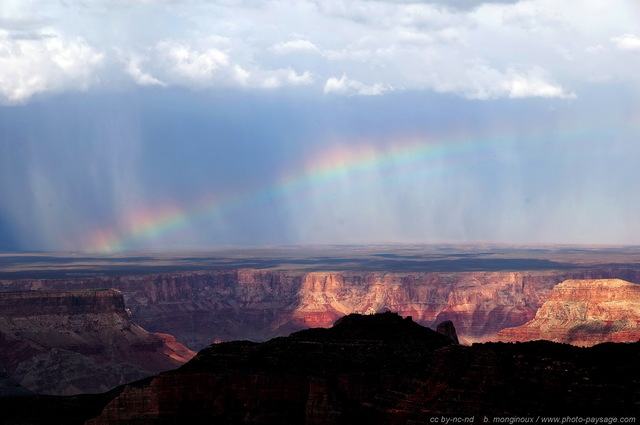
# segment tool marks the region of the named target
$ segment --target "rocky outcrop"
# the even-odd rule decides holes
[[[448,320],[438,324],[435,331],[450,338],[455,344],[459,344],[459,341],[455,327],[452,321]]]
[[[535,342],[523,344],[475,344],[471,347],[456,345],[448,338],[392,313],[374,315],[350,315],[340,320],[330,329],[311,329],[263,343],[233,342],[211,345],[178,370],[163,373],[156,377],[129,385],[105,407],[100,416],[87,422],[91,425],[186,423],[263,424],[429,424],[435,416],[476,417],[476,423],[483,423],[482,414],[491,422],[493,417],[547,415],[635,415],[639,398],[640,344],[612,344],[589,348],[581,348],[547,342]],[[615,364],[605,359],[616,357]]]
[[[89,279],[36,279],[0,281],[0,291],[25,290],[82,289],[111,287],[121,291],[134,320],[148,331],[170,334],[195,351],[214,341],[227,341],[239,339],[262,341],[310,327],[328,327],[341,316],[351,313],[368,313],[392,310],[413,318],[418,323],[432,328],[442,321],[450,320],[455,323],[459,339],[463,343],[491,340],[503,328],[518,326],[530,321],[556,284],[567,279],[617,278],[640,282],[640,271],[633,269],[592,268],[572,270],[486,272],[425,272],[421,273],[377,272],[312,272],[240,269],[236,270],[172,273],[132,276],[102,276]]]
[[[122,294],[114,289],[101,290],[55,291],[41,291],[0,293],[0,360],[9,375],[22,386],[36,393],[65,395],[103,392],[119,385],[177,367],[191,358],[193,353],[169,335],[149,333],[135,323],[125,309]]]
[[[567,280],[554,287],[548,298],[531,321],[521,326],[502,330],[498,333],[497,340],[504,341],[526,341],[543,339],[551,341],[567,343],[580,346],[590,346],[603,342],[634,342],[640,340],[640,285],[618,279],[600,279],[598,280]]]

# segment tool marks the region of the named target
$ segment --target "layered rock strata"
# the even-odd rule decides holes
[[[414,273],[384,272],[302,272],[246,269],[181,273],[171,273],[137,276],[103,276],[90,279],[41,279],[0,281],[0,290],[31,290],[115,288],[121,291],[136,323],[151,331],[170,334],[195,351],[214,341],[228,341],[238,339],[261,341],[310,327],[329,327],[337,318],[350,313],[369,313],[389,310],[412,316],[416,322],[432,328],[442,321],[450,320],[455,323],[459,339],[463,343],[491,340],[503,328],[518,326],[530,321],[558,282],[569,279],[618,278],[640,283],[640,271],[633,269],[594,268],[573,270],[487,272],[434,272]]]
[[[603,342],[634,342],[640,340],[640,285],[618,279],[599,279],[597,280],[567,280],[555,286],[544,303],[531,321],[521,326],[504,329],[498,333],[497,341],[517,341],[546,340],[582,346],[590,346]]]
[[[0,293],[0,363],[4,365],[7,374],[22,386],[36,393],[65,395],[103,392],[113,387],[163,371],[176,368],[191,358],[195,354],[179,343],[170,335],[149,333],[135,323],[125,309],[123,295],[115,289],[101,290],[55,291],[41,291]]]

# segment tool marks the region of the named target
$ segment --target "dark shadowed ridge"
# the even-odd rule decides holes
[[[296,332],[287,337],[278,337],[263,343],[255,343],[247,341],[237,341],[210,345],[199,352],[196,357],[181,367],[178,371],[201,372],[216,372],[230,370],[248,370],[264,372],[281,372],[307,374],[318,374],[351,372],[356,373],[377,370],[392,372],[412,370],[419,374],[423,372],[433,352],[453,343],[449,338],[414,322],[410,317],[404,318],[396,313],[387,312],[373,315],[351,314],[338,319],[331,328],[314,328]]]
[[[73,414],[77,417],[92,418],[86,425],[197,423],[284,425],[305,424],[341,425],[366,423],[372,425],[431,424],[433,418],[444,415],[471,418],[472,423],[484,423],[482,418],[523,417],[578,415],[628,417],[637,414],[640,403],[640,342],[631,344],[610,343],[584,348],[544,341],[521,343],[489,343],[466,346],[456,345],[448,338],[397,314],[388,312],[374,315],[351,314],[340,319],[329,329],[309,329],[262,343],[237,341],[210,345],[181,368],[121,387],[108,394],[86,398],[13,398],[5,404],[13,404],[13,414],[19,414],[17,400],[30,412],[39,412],[39,404],[45,404],[45,411],[61,416],[43,416],[29,423],[58,423],[75,399],[84,410]],[[68,420],[64,423],[82,423]]]
[[[446,338],[442,338],[440,334],[413,321],[410,315],[405,318],[396,313],[386,312],[372,315],[350,314],[337,320],[331,328],[316,328],[304,330],[291,334],[290,338],[302,340],[381,340],[389,341],[408,340],[420,340],[424,342],[431,342],[437,345],[447,345],[451,342]]]

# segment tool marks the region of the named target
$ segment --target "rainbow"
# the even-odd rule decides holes
[[[375,146],[371,143],[332,143],[333,148],[321,153],[308,161],[300,172],[282,176],[276,184],[221,199],[209,197],[186,208],[170,204],[156,206],[125,217],[126,224],[116,229],[101,229],[94,232],[85,245],[90,252],[109,253],[125,251],[186,228],[195,223],[213,219],[227,213],[238,211],[249,206],[267,202],[279,197],[307,193],[309,188],[330,188],[349,179],[365,179],[376,172],[393,170],[407,179],[412,179],[416,173],[438,173],[447,172],[481,159],[483,153],[507,147],[518,141],[512,134],[504,131],[504,135],[483,139],[453,139],[429,142],[419,138],[407,138],[384,149]],[[575,140],[583,135],[593,136],[593,132],[583,129],[563,134],[562,138]],[[534,142],[543,139],[544,134],[526,137]]]

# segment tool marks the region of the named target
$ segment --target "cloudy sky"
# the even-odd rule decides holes
[[[480,242],[598,244],[640,244],[640,3],[636,0],[415,1],[407,0],[2,0],[0,7],[0,250],[29,250],[115,252],[131,250],[180,250],[230,245]]]

